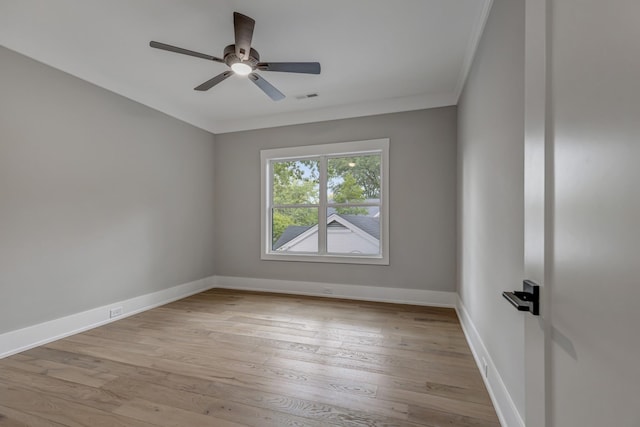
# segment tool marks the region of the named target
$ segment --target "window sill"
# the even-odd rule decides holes
[[[288,254],[263,254],[261,256],[261,260],[269,261],[304,262],[327,263],[350,264],[373,265],[389,265],[389,260],[381,256],[337,256],[329,255],[321,256],[310,254],[298,254],[294,255]]]

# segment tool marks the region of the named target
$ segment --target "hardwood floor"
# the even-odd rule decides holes
[[[448,309],[245,292],[215,289],[0,360],[0,426],[218,426],[222,427],[343,426],[500,426],[453,309]]]

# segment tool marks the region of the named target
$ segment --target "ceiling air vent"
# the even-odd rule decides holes
[[[312,93],[308,94],[296,96],[296,99],[301,100],[311,98],[318,97],[318,93]]]

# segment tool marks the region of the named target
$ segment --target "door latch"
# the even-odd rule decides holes
[[[528,280],[523,280],[523,291],[503,292],[502,295],[508,301],[519,311],[527,311],[536,316],[539,315],[539,286],[532,281]]]

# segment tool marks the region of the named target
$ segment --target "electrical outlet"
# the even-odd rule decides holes
[[[482,360],[483,368],[483,373],[485,378],[488,378],[488,365],[486,360],[483,356]]]
[[[328,295],[329,295],[333,294],[333,290],[330,288],[323,288],[322,293]]]
[[[119,306],[121,307],[117,307],[111,308],[109,314],[111,319],[112,318],[117,317],[122,315],[123,313],[123,307]]]

